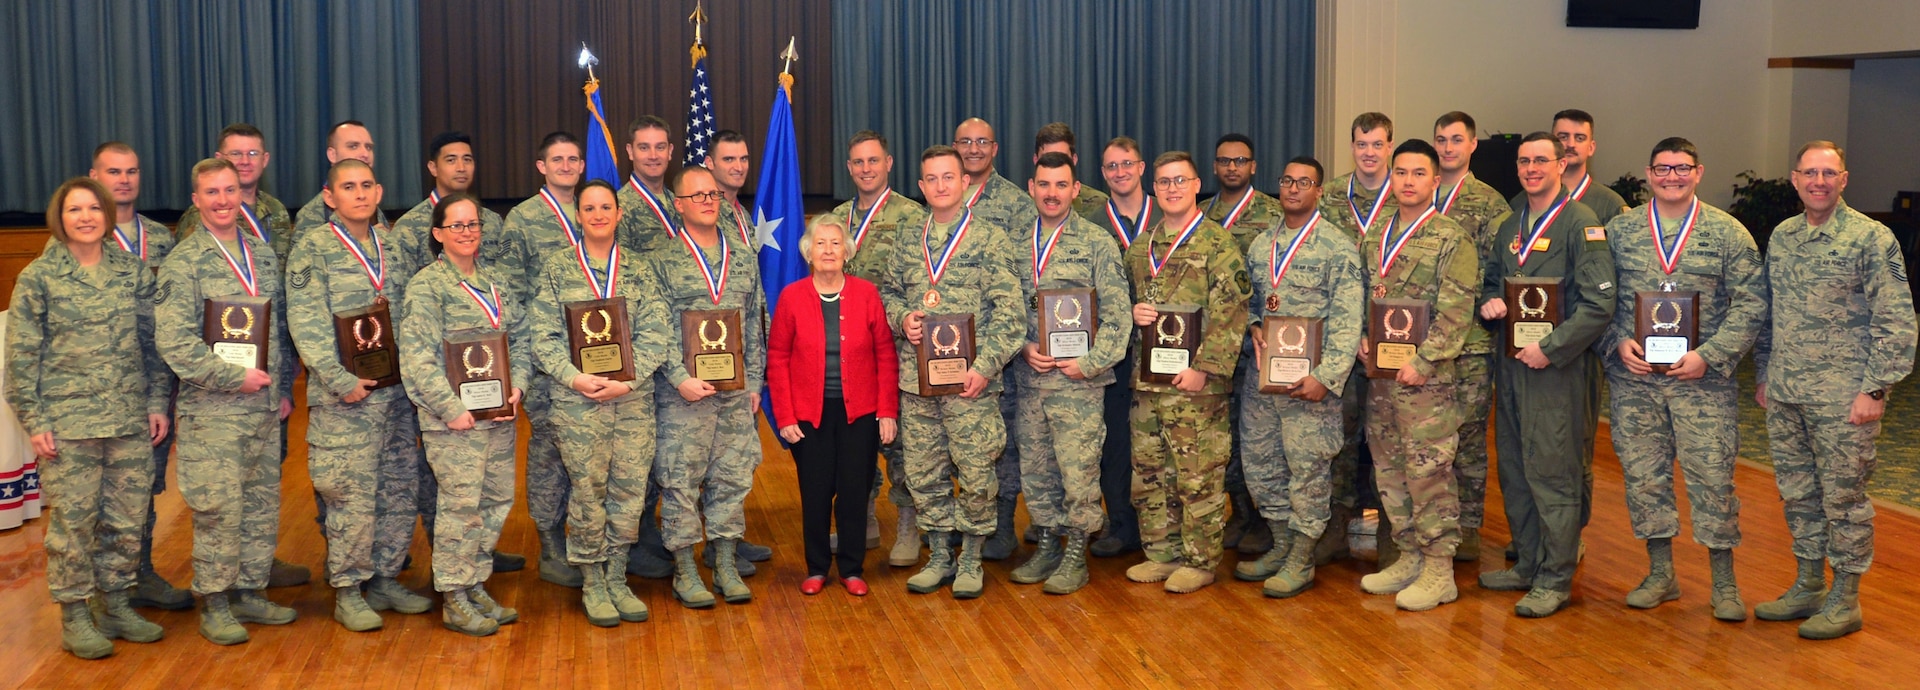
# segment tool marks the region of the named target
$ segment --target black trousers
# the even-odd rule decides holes
[[[838,523],[842,544],[836,559],[840,578],[862,576],[870,491],[875,477],[879,439],[877,418],[872,413],[848,422],[842,398],[824,398],[820,426],[802,420],[799,425],[805,437],[791,448],[796,463],[801,500],[804,547],[808,576],[828,575],[829,561],[834,559],[829,539],[833,524]]]
[[[1132,502],[1132,460],[1130,411],[1132,398],[1133,366],[1131,357],[1123,357],[1113,368],[1117,381],[1106,388],[1103,400],[1103,422],[1107,429],[1100,462],[1100,485],[1108,520],[1106,533],[1136,548],[1139,541],[1137,511]]]

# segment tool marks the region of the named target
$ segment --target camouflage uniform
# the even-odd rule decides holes
[[[1916,323],[1902,252],[1888,228],[1841,203],[1826,223],[1812,228],[1803,214],[1783,222],[1771,235],[1765,270],[1774,294],[1771,319],[1755,353],[1768,404],[1767,419],[1776,475],[1796,558],[1815,561],[1826,558],[1837,573],[1863,574],[1873,562],[1873,506],[1865,492],[1876,463],[1874,443],[1881,423],[1847,424],[1851,402],[1860,393],[1887,389],[1910,374],[1915,356]]]
[[[1132,443],[1131,410],[1133,397],[1134,359],[1126,355],[1113,368],[1115,381],[1107,386],[1103,399],[1103,416],[1105,435],[1100,467],[1101,487],[1107,515],[1107,536],[1125,547],[1138,540],[1138,515],[1132,501]],[[1149,231],[1158,213],[1152,196],[1144,196],[1140,218],[1127,217],[1115,206],[1108,204],[1089,218],[1114,241],[1123,258],[1144,224]],[[1134,334],[1129,313],[1127,352],[1132,352]],[[1128,277],[1128,305],[1135,304],[1130,271]],[[1123,227],[1115,228],[1116,221]]]
[[[131,233],[125,234],[131,246],[130,253],[138,256],[144,253],[142,263],[156,275],[160,266],[178,241],[166,226],[136,213],[136,221],[145,232],[144,251],[141,245],[143,240]],[[153,477],[150,494],[157,496],[166,489],[166,472],[174,443],[174,430],[170,425],[165,436],[150,451],[153,462]],[[150,500],[141,534],[141,564],[150,564],[151,560],[153,528],[157,518]],[[151,364],[159,369],[169,380],[165,408],[161,413],[172,419],[174,391],[177,383],[164,361],[156,358]],[[108,240],[102,244],[110,248],[123,249],[116,241]],[[49,247],[58,241],[49,237]]]
[[[1475,318],[1468,332],[1461,356],[1456,359],[1456,392],[1464,413],[1454,467],[1456,489],[1461,505],[1460,527],[1464,531],[1482,528],[1486,507],[1486,489],[1489,470],[1487,439],[1488,424],[1493,402],[1492,360],[1494,351],[1493,338],[1486,324]],[[1492,187],[1479,180],[1469,172],[1457,185],[1461,188],[1451,204],[1443,212],[1462,227],[1472,239],[1482,260],[1493,255],[1499,218],[1508,211],[1507,204]],[[1441,205],[1454,187],[1436,191],[1435,206]]]
[[[639,191],[642,187],[637,175],[632,175],[617,193],[619,206],[623,211],[617,231],[617,241],[627,250],[635,253],[636,258],[643,257],[662,247],[677,249],[680,245],[674,237],[683,222],[673,205],[673,196],[669,188],[652,198],[660,205],[658,214]],[[663,222],[660,213],[664,213],[671,226]]]
[[[414,404],[428,461],[437,480],[436,523],[433,533],[433,580],[436,591],[450,592],[481,584],[492,574],[494,550],[514,498],[516,421],[478,420],[470,430],[450,430],[445,423],[468,411],[448,380],[443,343],[447,337],[506,331],[510,348],[504,359],[514,388],[524,391],[532,373],[528,332],[520,293],[504,280],[505,269],[482,263],[472,277],[465,277],[447,260],[429,264],[409,281],[403,312],[396,327],[407,394]],[[477,289],[499,294],[500,328],[493,327],[486,312],[461,285],[463,278]]]
[[[1524,266],[1519,263],[1518,243],[1530,238],[1538,216],[1531,216],[1528,195],[1518,194],[1511,202],[1513,211],[1491,234],[1505,242],[1484,257],[1480,302],[1505,298],[1506,277],[1553,277],[1563,279],[1561,322],[1537,345],[1551,365],[1536,370],[1507,355],[1508,328],[1501,326],[1496,341],[1500,354],[1493,367],[1499,407],[1495,416],[1504,507],[1518,561],[1513,571],[1537,588],[1568,593],[1578,558],[1581,524],[1583,459],[1586,449],[1581,427],[1589,412],[1586,391],[1592,384],[1591,345],[1604,334],[1615,310],[1614,265],[1604,234],[1589,209],[1567,199],[1563,190],[1554,201],[1566,204],[1539,237]],[[1507,303],[1508,314],[1518,314],[1521,304]]]
[[[1580,202],[1588,207],[1602,224],[1608,224],[1614,218],[1627,212],[1629,207],[1625,200],[1611,188],[1594,179],[1581,195],[1573,197],[1574,201]]]
[[[1256,326],[1268,316],[1290,316],[1322,319],[1323,329],[1319,362],[1309,374],[1328,388],[1328,396],[1319,402],[1294,399],[1283,393],[1261,394],[1257,361],[1241,385],[1242,402],[1238,419],[1248,489],[1264,520],[1288,523],[1288,530],[1318,539],[1328,525],[1335,478],[1330,467],[1345,438],[1342,415],[1344,396],[1362,394],[1347,388],[1365,318],[1365,278],[1358,250],[1330,227],[1316,223],[1312,236],[1302,241],[1278,288],[1273,283],[1274,249],[1284,263],[1287,250],[1301,230],[1281,227],[1260,233],[1253,241],[1247,259],[1249,279],[1253,288],[1249,307]],[[1266,309],[1270,296],[1277,299],[1276,309]]]
[[[996,414],[1002,394],[1002,369],[1020,348],[1025,329],[1015,305],[1023,304],[1023,290],[1011,267],[1017,263],[1003,230],[983,220],[972,220],[967,236],[956,249],[937,287],[941,301],[931,308],[923,304],[923,296],[934,287],[923,265],[925,254],[920,242],[940,253],[960,219],[951,224],[916,227],[902,226],[895,234],[899,244],[889,259],[887,280],[879,282],[900,361],[901,410],[899,436],[903,439],[905,468],[920,528],[929,532],[959,532],[984,536],[996,530],[995,501],[1006,481],[994,482],[992,470],[1008,443],[1004,416]],[[915,310],[931,315],[971,313],[975,316],[976,357],[971,368],[990,382],[981,396],[970,400],[956,395],[925,397],[918,395],[919,383],[915,348],[905,337],[905,317]]]
[[[167,413],[174,379],[155,349],[152,303],[156,279],[137,256],[108,248],[93,267],[81,267],[65,245],[57,245],[31,262],[16,279],[8,312],[6,397],[28,437],[51,432],[58,455],[39,459],[49,517],[45,535],[48,586],[56,603],[81,602],[96,592],[115,592],[133,588],[140,563],[141,533],[148,520],[153,468],[147,415]]]
[[[856,241],[852,238],[867,214],[856,207],[858,199],[847,201],[831,210],[831,217],[845,219],[850,253],[844,270],[847,275],[860,278],[879,286],[886,280],[888,262],[901,238],[902,228],[918,228],[924,221],[924,209],[919,203],[896,193],[889,192],[882,208],[873,218],[864,235]],[[880,451],[886,462],[889,501],[897,507],[911,507],[913,503],[906,479],[901,440],[897,434],[894,442],[880,445]],[[873,489],[873,498],[877,498],[880,484],[876,479]]]
[[[554,424],[551,402],[555,386],[565,388],[537,368],[532,378],[523,383],[526,398],[521,405],[528,418],[530,432],[526,461],[525,489],[528,512],[538,530],[544,532],[558,529],[564,524],[571,485],[556,442],[558,431]],[[532,288],[541,281],[546,257],[563,249],[570,251],[574,242],[542,194],[536,194],[513,208],[504,220],[505,241],[499,245],[503,254],[494,265],[511,277],[506,280],[526,299],[532,299]],[[573,204],[561,204],[569,224],[575,220]],[[494,261],[487,254],[487,246],[483,239],[482,262]],[[577,235],[581,230],[576,227],[572,231]]]
[[[290,246],[298,243],[299,239],[316,230],[324,231],[328,223],[334,220],[334,210],[325,203],[324,191],[315,195],[307,204],[303,205],[294,217],[292,225],[293,231],[288,241]],[[372,222],[383,230],[390,230],[384,212],[376,209]]]
[[[1732,549],[1741,541],[1738,526],[1739,501],[1733,487],[1734,463],[1738,448],[1736,366],[1756,338],[1768,311],[1768,289],[1761,258],[1748,231],[1731,216],[1702,202],[1696,226],[1684,247],[1675,272],[1664,273],[1651,238],[1646,205],[1614,218],[1606,228],[1614,258],[1618,293],[1627,306],[1637,291],[1659,291],[1661,283],[1671,281],[1678,290],[1699,290],[1699,340],[1691,346],[1708,364],[1704,378],[1683,382],[1663,374],[1635,375],[1627,370],[1616,352],[1621,341],[1634,337],[1635,308],[1617,308],[1603,350],[1611,401],[1610,425],[1614,447],[1623,467],[1626,499],[1636,538],[1644,540],[1677,536],[1679,528],[1672,467],[1677,458],[1686,478],[1696,541],[1712,549]],[[1680,219],[1661,219],[1668,233],[1678,232]]]
[[[1230,233],[1243,256],[1247,253],[1255,238],[1283,224],[1284,210],[1278,200],[1249,186],[1241,199],[1252,196],[1239,216],[1231,220],[1227,218],[1239,200],[1223,203],[1222,195],[1215,195],[1203,208],[1203,212],[1209,220],[1219,224]],[[1236,435],[1226,472],[1225,485],[1231,499],[1242,502],[1235,505],[1252,504],[1242,468],[1243,438]],[[1243,336],[1239,364],[1235,371],[1230,396],[1230,420],[1238,419],[1241,415],[1243,383],[1254,375],[1248,372],[1254,365],[1251,339]],[[1236,516],[1236,520],[1252,516]]]
[[[309,473],[323,508],[329,584],[336,588],[357,585],[377,576],[397,577],[411,544],[419,502],[419,466],[423,463],[414,411],[400,385],[374,390],[355,403],[342,402],[360,380],[341,363],[334,317],[336,313],[365,308],[384,298],[394,312],[403,295],[393,273],[382,228],[371,228],[370,240],[359,247],[382,275],[377,289],[357,257],[329,227],[324,227],[297,240],[287,275],[289,330],[307,365]]]
[[[285,258],[291,249],[294,237],[292,217],[283,203],[262,189],[256,192],[256,202],[250,206],[266,230],[269,242],[277,257]],[[183,241],[188,235],[203,229],[198,208],[188,207],[173,227],[173,235],[176,241]],[[244,232],[252,232],[248,224],[243,217],[238,226]]]
[[[1452,558],[1459,544],[1459,503],[1452,472],[1464,412],[1456,394],[1458,357],[1471,328],[1481,269],[1473,241],[1457,223],[1442,215],[1432,216],[1403,246],[1396,261],[1381,276],[1382,237],[1399,238],[1399,211],[1376,218],[1362,244],[1370,289],[1384,285],[1384,297],[1421,299],[1430,303],[1431,323],[1409,366],[1428,378],[1421,386],[1406,386],[1393,379],[1371,379],[1366,411],[1367,442],[1373,456],[1375,484],[1395,543],[1402,553],[1418,551],[1429,557]]]
[[[974,233],[989,229],[1000,235],[1008,250],[1004,257],[1009,261],[1008,270],[1016,270],[1021,254],[1016,251],[1019,220],[1032,213],[1033,201],[1020,187],[993,171],[989,171],[987,178],[977,187],[969,187],[963,198],[970,200],[969,211],[974,217]],[[1017,434],[1017,392],[1010,373],[1005,373],[998,403],[1006,433],[1003,451],[994,466],[998,487],[998,500],[1010,505],[1016,501],[1021,489],[1021,468]],[[1011,507],[1001,507],[1000,515],[1012,515]],[[906,408],[903,401],[903,419]],[[974,193],[981,192],[976,200]]]
[[[624,549],[637,540],[655,453],[654,389],[649,379],[677,350],[667,339],[670,328],[648,261],[623,250],[619,257],[614,295],[624,298],[632,341],[635,376],[628,394],[603,402],[593,401],[567,385],[580,374],[572,359],[570,329],[582,327],[565,320],[565,304],[600,298],[581,271],[576,250],[559,248],[547,256],[530,310],[533,354],[537,365],[556,382],[552,398],[558,444],[572,484],[568,507],[567,560],[575,565],[605,562],[614,549]],[[607,280],[605,268],[596,268],[594,281]]]
[[[1096,301],[1084,309],[1081,318],[1097,327],[1086,353],[1075,360],[1086,378],[1078,381],[1059,371],[1037,372],[1017,354],[1008,366],[1019,391],[1017,401],[1019,421],[1014,430],[1021,450],[1023,489],[1033,524],[1051,528],[1070,528],[1089,535],[1103,528],[1105,521],[1101,505],[1099,459],[1106,431],[1095,411],[1102,407],[1105,387],[1115,381],[1111,367],[1125,356],[1131,330],[1131,305],[1127,275],[1117,245],[1101,228],[1070,212],[1043,273],[1036,279],[1033,261],[1023,262],[1018,274],[1023,292],[1028,295],[1024,343],[1040,343],[1040,316],[1036,310],[1038,290],[1065,288],[1092,288]],[[1032,232],[1036,222],[1020,225]],[[1050,226],[1039,231],[1051,234]]]
[[[1363,487],[1371,482],[1371,473],[1363,470],[1363,461],[1370,465],[1371,457],[1362,457],[1366,441],[1365,412],[1371,381],[1365,377],[1365,366],[1355,365],[1346,388],[1355,392],[1342,397],[1343,424],[1347,437],[1339,455],[1333,460],[1334,504],[1352,513],[1361,505]],[[1390,216],[1398,210],[1398,203],[1384,184],[1377,190],[1368,190],[1350,173],[1324,183],[1319,206],[1323,223],[1330,222],[1358,247],[1366,228],[1353,213],[1356,206],[1360,213],[1375,213],[1376,219]],[[1386,198],[1376,212],[1372,206],[1383,194]],[[1377,265],[1367,267],[1362,247],[1363,269],[1370,273]],[[1348,195],[1348,186],[1351,181],[1353,194]]]
[[[715,303],[697,259],[688,246],[692,239],[683,234],[675,244],[662,246],[648,257],[654,280],[667,307],[669,356],[653,377],[657,436],[653,481],[661,486],[663,542],[670,552],[697,545],[704,539],[740,540],[745,532],[744,500],[752,488],[753,476],[762,459],[755,410],[750,400],[764,385],[766,355],[763,322],[764,301],[754,252],[742,250],[724,226],[718,228],[719,245],[701,250],[717,280],[725,269],[727,278],[720,300]],[[745,380],[744,390],[719,391],[694,403],[682,398],[676,386],[693,377],[683,364],[684,338],[680,328],[683,311],[733,309],[741,311]]]
[[[297,360],[288,336],[280,260],[271,248],[244,228],[236,228],[236,238],[253,256],[252,268],[258,295],[270,299],[273,327],[267,343],[271,384],[255,393],[239,393],[246,369],[217,358],[202,336],[204,298],[247,294],[211,233],[204,230],[186,235],[162,266],[155,296],[156,347],[182,381],[175,417],[181,493],[193,515],[193,590],[201,595],[265,588],[276,542],[280,500],[281,426],[276,417],[282,400],[290,398]],[[233,260],[246,262],[236,243]]]
[[[1083,183],[1078,194],[1071,204],[1073,213],[1091,221],[1102,214],[1109,199],[1107,194],[1089,185]]]
[[[1149,251],[1164,252],[1182,227],[1170,227],[1164,220],[1131,245],[1125,256],[1137,299],[1160,305],[1192,305],[1201,307],[1201,341],[1190,366],[1208,376],[1200,392],[1186,393],[1170,385],[1134,380],[1136,394],[1132,415],[1134,459],[1133,502],[1139,513],[1141,538],[1148,559],[1161,563],[1179,562],[1200,570],[1213,570],[1221,559],[1225,516],[1224,474],[1232,443],[1228,400],[1247,321],[1246,307],[1251,291],[1243,258],[1228,232],[1211,221],[1202,221],[1185,243],[1168,255],[1158,278],[1151,273]],[[1142,366],[1143,344],[1135,343],[1136,366]]]

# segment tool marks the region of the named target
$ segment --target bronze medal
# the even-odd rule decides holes
[[[923,295],[923,305],[927,308],[933,308],[938,306],[942,300],[937,290],[930,289]]]
[[[1377,299],[1384,299],[1387,295],[1387,287],[1383,284],[1377,284],[1373,286],[1372,295]]]
[[[1271,312],[1277,312],[1281,306],[1281,301],[1277,294],[1270,294],[1266,297],[1265,304],[1266,311]]]

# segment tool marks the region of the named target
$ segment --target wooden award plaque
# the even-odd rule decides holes
[[[916,347],[917,372],[919,381],[919,395],[927,397],[957,394],[963,391],[967,374],[976,355],[975,326],[974,317],[970,314],[925,315],[921,341]]]
[[[1155,305],[1158,317],[1153,324],[1138,329],[1143,358],[1138,367],[1140,382],[1172,386],[1174,377],[1185,369],[1191,368],[1202,338],[1203,312],[1198,306]]]
[[[449,382],[467,410],[472,413],[475,420],[491,420],[515,415],[514,405],[510,403],[513,389],[507,335],[504,331],[494,331],[443,339],[445,366]]]
[[[1695,291],[1637,291],[1635,295],[1635,337],[1643,349],[1644,358],[1652,367],[1654,373],[1664,374],[1688,352],[1698,346],[1698,311],[1699,293]]]
[[[1425,340],[1431,320],[1431,305],[1424,300],[1379,298],[1370,301],[1367,340],[1371,353],[1366,369],[1367,378],[1394,378],[1402,368],[1416,356],[1418,346]]]
[[[636,377],[626,297],[611,298],[570,302],[563,307],[564,326],[567,330],[570,360],[581,372],[619,381],[634,381]]]
[[[242,295],[206,298],[203,307],[203,337],[215,356],[230,364],[269,372],[269,344],[273,330],[271,301],[265,297],[250,297]]]
[[[1504,298],[1507,308],[1506,325],[1506,357],[1513,358],[1527,345],[1538,343],[1550,334],[1564,320],[1565,279],[1545,277],[1506,277],[1504,281]]]
[[[681,321],[683,363],[690,375],[708,382],[719,391],[743,390],[745,386],[744,357],[741,310],[736,309],[692,310],[682,312]]]
[[[380,302],[368,307],[334,314],[337,347],[342,365],[357,378],[376,381],[371,391],[399,384],[401,380],[390,307],[386,302]]]
[[[1084,356],[1089,351],[1097,330],[1097,300],[1093,288],[1064,288],[1037,291],[1039,334],[1039,346],[1042,353],[1056,359],[1070,359]]]
[[[1257,334],[1264,346],[1264,355],[1259,362],[1259,390],[1263,393],[1281,393],[1311,373],[1311,369],[1320,363],[1321,357],[1324,324],[1321,318],[1266,316],[1260,325]]]

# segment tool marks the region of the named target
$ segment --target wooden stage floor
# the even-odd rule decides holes
[[[489,591],[521,612],[522,621],[482,640],[441,629],[438,610],[414,617],[387,613],[384,631],[350,634],[331,619],[331,594],[322,582],[268,593],[272,599],[296,607],[301,619],[287,627],[248,626],[252,642],[226,649],[200,639],[193,611],[154,613],[168,638],[148,646],[118,641],[114,657],[83,662],[58,649],[58,611],[47,595],[41,519],[0,539],[0,687],[168,688],[821,687],[1003,688],[1008,687],[1914,687],[1920,627],[1920,522],[1908,510],[1879,511],[1878,560],[1863,584],[1866,630],[1834,643],[1800,641],[1792,623],[1719,623],[1709,616],[1707,553],[1683,535],[1675,549],[1685,598],[1649,612],[1627,609],[1622,599],[1646,572],[1645,552],[1628,527],[1618,466],[1603,432],[1597,467],[1596,508],[1571,608],[1546,620],[1517,619],[1511,612],[1519,594],[1478,590],[1474,564],[1457,568],[1461,600],[1424,614],[1396,611],[1390,597],[1363,594],[1357,583],[1373,564],[1352,560],[1320,569],[1317,588],[1290,601],[1264,599],[1257,584],[1231,580],[1229,559],[1216,586],[1182,597],[1125,581],[1122,573],[1138,556],[1094,560],[1094,582],[1075,596],[1058,597],[1007,582],[1014,561],[989,564],[986,595],[970,602],[904,591],[909,569],[889,569],[882,550],[867,555],[873,595],[857,600],[835,586],[812,598],[798,593],[802,567],[795,472],[786,453],[771,445],[748,503],[749,534],[776,547],[776,556],[747,582],[756,594],[751,604],[691,612],[673,602],[666,581],[632,580],[652,611],[651,621],[608,629],[592,628],[578,611],[577,592],[539,581],[533,569],[493,577]],[[1738,552],[1740,584],[1748,606],[1779,595],[1794,573],[1781,507],[1770,474],[1744,463],[1737,476],[1746,542]],[[324,558],[301,448],[285,471],[280,555],[318,569]],[[159,497],[156,559],[160,572],[184,586],[189,576],[190,522],[176,490]],[[516,502],[501,545],[534,556],[537,542],[523,503]],[[1484,567],[1498,567],[1506,529],[1495,486],[1485,536]],[[428,590],[426,568],[415,566],[401,581]],[[426,564],[426,546],[416,538],[414,561]],[[884,506],[881,519],[890,536],[894,511]]]

